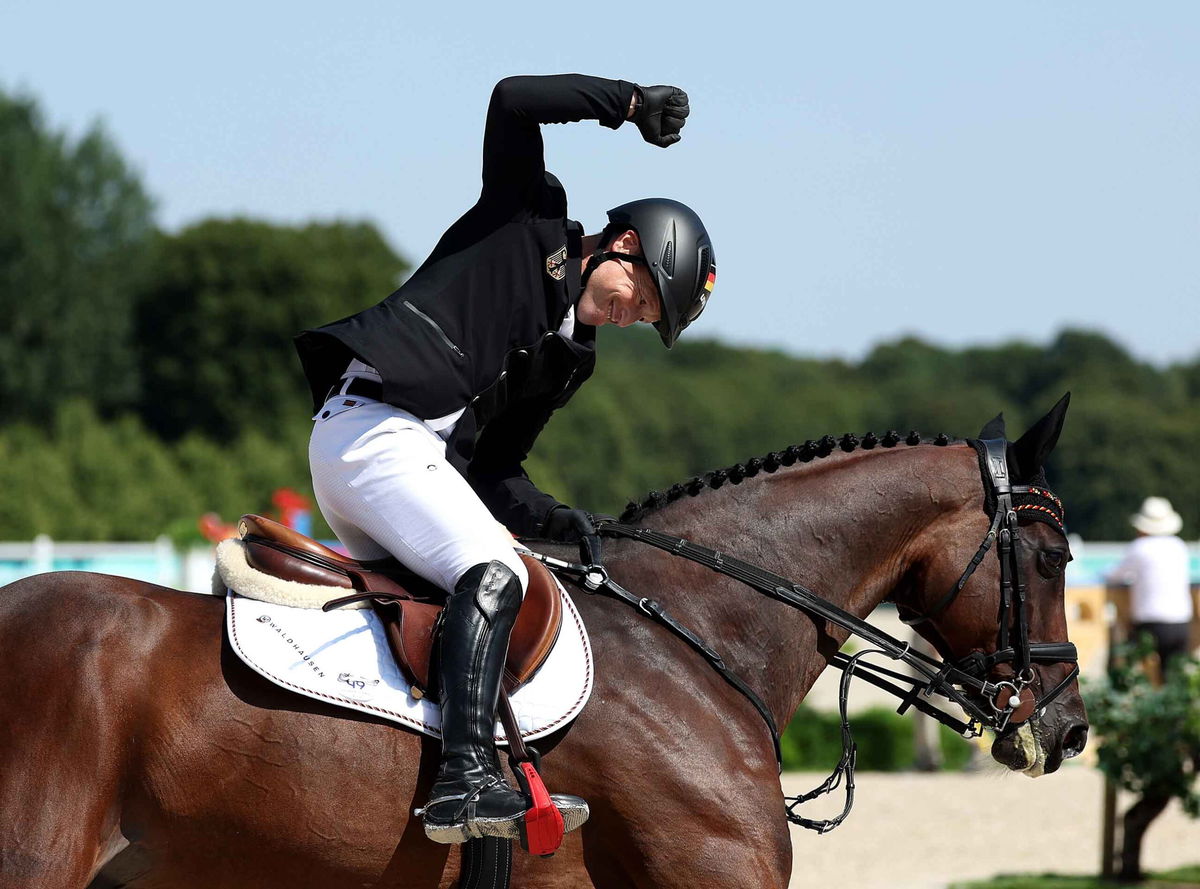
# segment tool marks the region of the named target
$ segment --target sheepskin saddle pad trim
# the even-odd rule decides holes
[[[216,565],[213,581],[213,594],[224,596],[227,589],[232,589],[242,596],[270,603],[297,608],[320,609],[326,602],[354,591],[341,588],[286,580],[256,569],[248,563],[245,541],[231,537],[219,543],[216,549]],[[370,608],[370,602],[365,600],[344,606],[346,608],[361,609]]]

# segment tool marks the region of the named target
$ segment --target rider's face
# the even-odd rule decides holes
[[[600,264],[591,275],[577,305],[577,317],[583,323],[596,326],[612,323],[624,328],[638,321],[654,322],[661,319],[661,307],[655,284],[646,265],[622,259],[613,259]],[[641,255],[641,246],[636,232],[630,230],[617,237],[607,249],[613,252]]]

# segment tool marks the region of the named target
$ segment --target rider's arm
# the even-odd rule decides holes
[[[525,193],[530,184],[539,185],[545,172],[540,125],[594,119],[604,126],[615,129],[628,118],[635,105],[635,84],[628,82],[575,74],[544,76],[513,76],[500,81],[493,90],[486,121],[483,156],[483,197],[505,197]]]

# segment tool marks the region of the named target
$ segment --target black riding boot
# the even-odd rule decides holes
[[[422,814],[427,837],[438,843],[460,843],[476,837],[489,836],[517,839],[528,804],[524,796],[508,785],[501,773],[493,739],[497,700],[511,632],[521,603],[521,585],[515,574],[500,561],[473,566],[460,579],[445,605],[440,644],[442,759],[438,775]]]

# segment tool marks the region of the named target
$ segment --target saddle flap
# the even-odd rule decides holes
[[[226,639],[234,654],[257,674],[292,693],[421,732],[432,738],[439,738],[439,709],[435,702],[415,697],[385,646],[385,631],[373,608],[348,607],[325,613],[318,606],[308,608],[273,604],[229,592],[226,601]],[[595,663],[582,619],[568,596],[562,598],[562,630],[544,665],[512,696],[520,736],[528,742],[561,730],[584,709],[593,689]],[[504,726],[494,726],[494,741],[502,747],[509,742]]]
[[[420,697],[430,688],[431,678],[430,673],[436,626],[442,610],[441,606],[411,601],[397,601],[375,605],[388,637],[389,646],[399,668],[415,691],[414,696]]]
[[[509,694],[529,680],[546,659],[562,626],[562,602],[557,585],[543,563],[521,554],[529,573],[530,581],[512,632],[502,682]],[[409,601],[399,601],[376,607],[387,630],[390,645],[397,664],[413,686],[423,695],[431,690],[432,658],[441,606]]]
[[[528,680],[545,660],[557,637],[562,623],[562,604],[557,584],[545,564],[521,552],[520,557],[527,570],[529,579],[528,586],[510,638],[510,648],[505,670],[504,684],[509,693]]]

